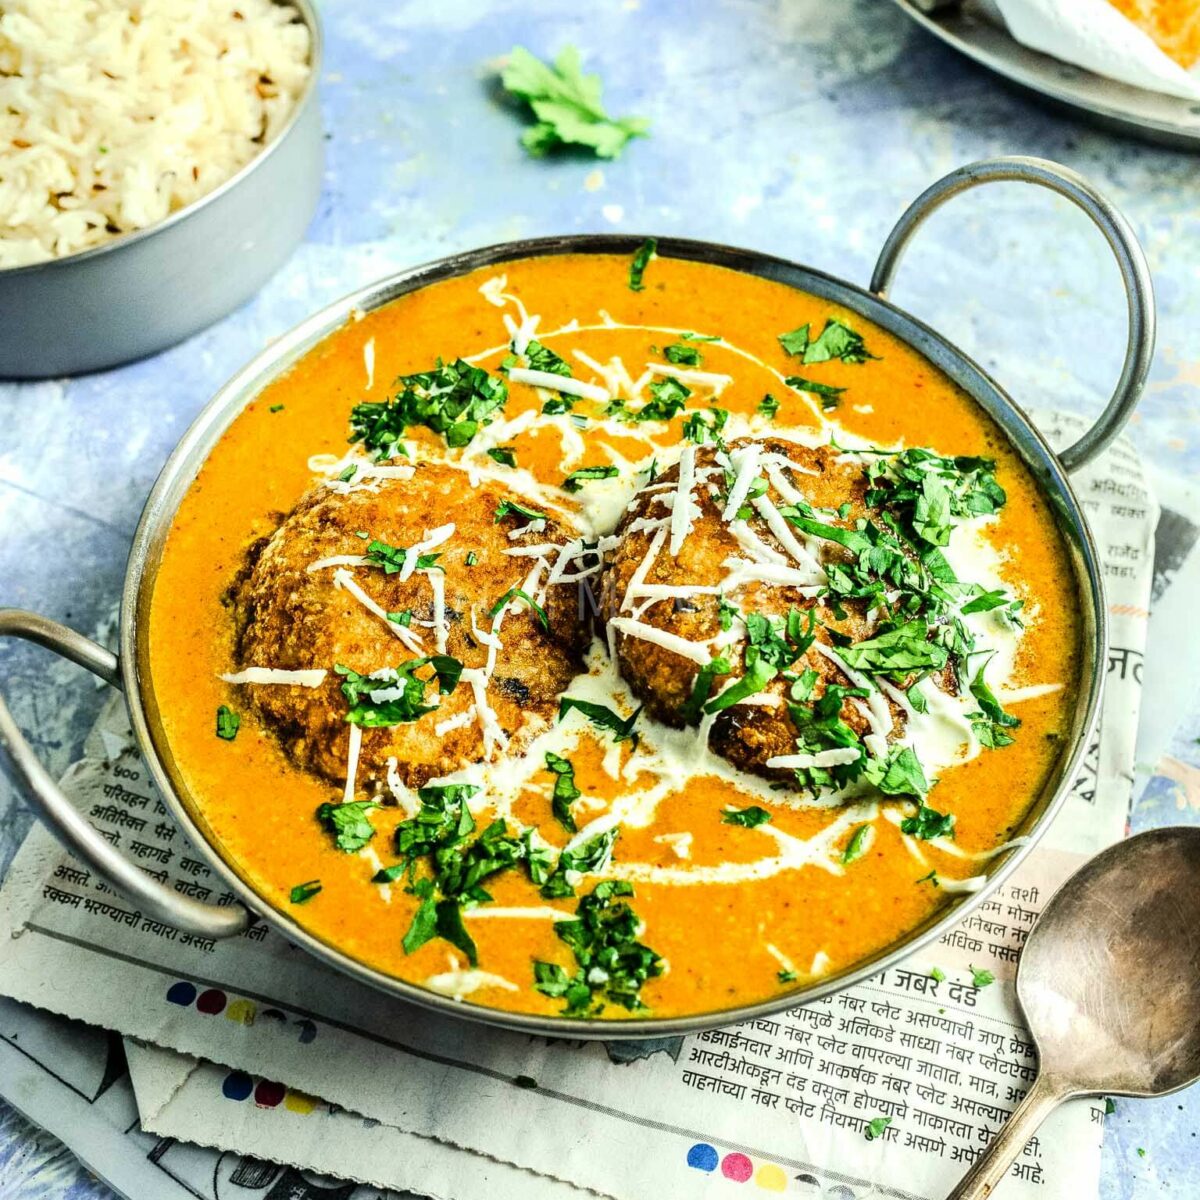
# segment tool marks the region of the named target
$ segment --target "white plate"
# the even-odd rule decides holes
[[[1200,149],[1200,102],[1138,88],[1098,75],[1025,47],[983,16],[974,0],[946,6],[934,13],[925,13],[917,0],[893,0],[903,12],[947,44],[1023,88],[1035,91],[1055,104],[1077,110],[1090,119],[1122,133],[1195,150]]]

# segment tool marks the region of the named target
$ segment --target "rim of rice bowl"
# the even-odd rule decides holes
[[[307,27],[310,35],[309,70],[303,85],[283,122],[273,137],[256,153],[230,176],[215,187],[181,208],[145,227],[117,234],[99,245],[36,262],[7,267],[0,266],[0,273],[6,277],[49,270],[110,253],[147,238],[170,226],[181,223],[200,209],[236,186],[273,152],[286,138],[299,119],[317,86],[322,60],[323,43],[320,20],[313,0],[274,0],[274,2],[289,5],[295,9]]]

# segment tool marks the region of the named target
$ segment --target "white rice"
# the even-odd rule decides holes
[[[269,0],[0,0],[0,269],[29,264],[91,248],[121,234],[150,226],[217,187],[257,154],[285,123],[309,76],[310,35],[295,8]]]

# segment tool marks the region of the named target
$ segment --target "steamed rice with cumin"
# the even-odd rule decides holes
[[[284,125],[307,82],[311,47],[308,28],[293,7],[263,0],[0,0],[0,268],[26,265],[90,249],[121,234],[150,226],[212,191],[256,156]]]

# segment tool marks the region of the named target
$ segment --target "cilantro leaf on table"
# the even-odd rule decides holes
[[[500,76],[505,91],[527,103],[537,121],[522,134],[521,142],[531,156],[540,157],[563,146],[582,147],[605,159],[616,158],[632,138],[646,135],[650,122],[639,116],[610,117],[601,100],[602,83],[599,76],[582,73],[578,48],[566,46],[551,65],[543,62],[522,46],[515,46]]]
[[[972,973],[972,981],[973,985],[977,990],[988,986],[995,982],[995,976],[993,972],[987,969],[981,968],[976,968],[973,964],[969,967]]]
[[[883,1136],[885,1131],[892,1121],[892,1117],[888,1116],[880,1116],[873,1119],[867,1123],[865,1130],[865,1136],[868,1141],[874,1140]]]

